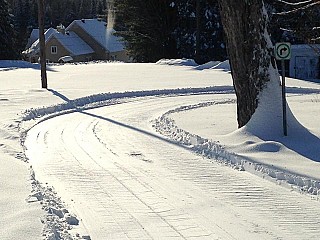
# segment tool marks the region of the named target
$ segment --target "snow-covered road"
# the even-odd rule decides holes
[[[229,95],[204,95],[160,97],[148,97],[136,99],[125,103],[62,115],[45,121],[32,128],[28,133],[25,144],[27,148],[26,153],[35,171],[37,179],[54,187],[73,212],[77,214],[92,239],[253,239],[317,239],[320,234],[319,221],[320,212],[319,203],[308,196],[300,194],[246,172],[242,172],[195,154],[185,147],[176,144],[156,133],[152,126],[151,121],[165,112],[183,105],[209,101],[228,99]]]

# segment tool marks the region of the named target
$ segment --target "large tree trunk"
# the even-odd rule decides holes
[[[271,57],[272,48],[269,36],[267,32],[267,23],[268,19],[264,7],[263,0],[219,0],[222,21],[225,33],[234,86],[237,98],[237,110],[238,126],[242,127],[248,122],[258,106],[258,94],[270,79],[269,72],[270,65],[272,60]]]

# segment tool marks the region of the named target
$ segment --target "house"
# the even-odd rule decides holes
[[[99,19],[84,19],[80,20],[76,20],[71,23],[66,29],[68,31],[77,33],[94,51],[94,59],[99,60],[117,60],[127,62],[129,61],[129,59],[124,48],[124,44],[120,40],[120,38],[114,35],[115,30],[107,26],[106,22]]]
[[[94,53],[93,49],[81,39],[78,35],[73,32],[65,32],[63,28],[60,27],[58,31],[50,27],[45,33],[46,57],[48,62],[58,62],[59,58],[66,56],[72,56],[73,60],[78,62],[81,61],[87,61],[91,60]],[[24,55],[28,55],[30,62],[37,62],[39,53],[39,40],[36,40],[31,46],[28,50],[24,51]]]
[[[121,42],[119,37],[114,36],[115,31],[111,28],[107,28],[106,22],[96,19],[85,19],[81,20],[75,20],[66,28],[61,25],[57,27],[57,29],[50,28],[45,33],[46,57],[48,62],[58,62],[59,58],[66,56],[71,56],[75,62],[95,60],[115,60],[127,62],[129,61],[123,42]],[[36,62],[38,60],[39,52],[39,40],[37,39],[28,49],[23,52],[24,57],[32,62]]]
[[[36,39],[31,45],[31,46],[24,51],[22,53],[25,58],[31,62],[37,62],[38,60],[40,46],[39,41],[39,37],[38,35]],[[49,28],[49,29],[45,31],[44,35],[46,42],[50,35],[58,31],[53,28]],[[36,33],[40,34],[38,29],[33,29],[29,38],[29,41],[34,40],[35,38]],[[28,45],[30,44],[29,42]]]
[[[291,48],[291,58],[289,64],[289,76],[294,78],[303,79],[315,79],[320,78],[320,45],[318,44],[303,44],[299,45],[292,45]]]

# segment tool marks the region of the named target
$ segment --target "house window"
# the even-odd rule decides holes
[[[51,54],[57,54],[57,46],[51,46]]]

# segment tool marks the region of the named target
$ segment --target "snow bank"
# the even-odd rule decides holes
[[[158,61],[157,60],[156,64],[162,65],[166,65],[183,66],[198,66],[198,64],[192,59],[162,59]]]
[[[30,68],[39,69],[40,67],[40,65],[38,64],[33,64],[29,62],[24,61],[12,60],[0,60],[0,71],[11,70],[21,68]]]
[[[185,66],[190,66],[197,70],[214,69],[218,70],[231,71],[231,68],[228,60],[222,62],[218,61],[211,61],[201,65],[199,65],[192,59],[162,59],[155,63],[163,66],[164,65]]]
[[[170,89],[159,90],[141,91],[134,91],[130,92],[97,94],[73,100],[69,100],[65,103],[60,104],[52,106],[34,109],[30,109],[24,112],[23,117],[23,121],[27,121],[37,119],[47,115],[48,116],[52,114],[66,113],[66,111],[74,111],[86,109],[118,103],[119,99],[125,100],[128,98],[132,98],[152,96],[167,95],[173,94],[175,95],[207,93],[231,93],[234,91],[232,86],[220,86],[218,87],[192,88]]]
[[[170,114],[202,107],[218,104],[225,104],[230,102],[223,101],[221,102],[214,102],[202,103],[194,105],[184,106],[171,110],[165,113],[160,117],[153,121],[153,125],[158,132],[165,136],[199,154],[210,159],[232,167],[233,168],[241,171],[245,170],[269,180],[273,181],[298,191],[308,193],[320,197],[320,179],[315,179],[294,173],[272,165],[264,164],[242,156],[228,150],[221,144],[217,141],[213,141],[191,133],[180,128],[176,125],[174,120],[170,118]],[[273,147],[280,148],[280,144],[271,145],[259,144],[260,150],[267,151],[274,151]],[[237,134],[233,133],[234,138],[235,136]],[[232,102],[234,100],[228,100]],[[237,133],[239,134],[240,129]],[[246,134],[242,132],[241,134]]]
[[[259,103],[258,107],[250,120],[247,125],[238,130],[241,132],[245,131],[264,139],[268,140],[272,140],[276,137],[283,136],[282,119],[282,88],[280,84],[279,77],[278,73],[272,69],[268,72],[272,73],[270,82],[268,82],[266,86],[259,96]],[[302,128],[301,124],[295,118],[287,104],[286,106],[287,110],[287,114],[288,130],[290,133],[296,129]]]
[[[39,201],[42,206],[42,209],[48,214],[40,220],[44,225],[42,236],[46,239],[52,240],[63,239],[71,239],[75,240],[86,239],[87,235],[81,236],[77,233],[73,233],[73,225],[79,225],[80,221],[78,220],[76,216],[71,213],[65,208],[64,204],[57,194],[53,188],[46,185],[40,184],[36,179],[35,174],[32,168],[30,168],[32,181],[32,192],[26,200],[28,202],[34,202]]]
[[[210,69],[220,64],[222,62],[218,61],[212,61],[208,62],[204,64],[200,65],[196,67],[195,68],[195,69],[200,70]]]
[[[230,65],[229,60],[225,60],[227,61],[224,61],[212,67],[211,68],[211,69],[222,70],[227,71],[231,71],[231,69]]]

